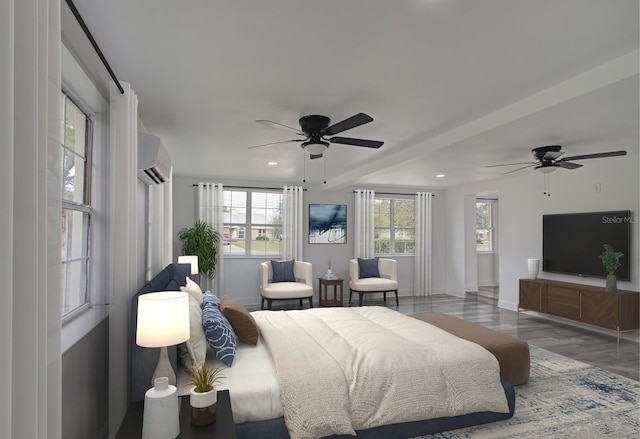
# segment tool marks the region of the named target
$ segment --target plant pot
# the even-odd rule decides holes
[[[212,390],[207,392],[201,393],[196,392],[194,386],[190,392],[191,418],[191,424],[195,426],[206,426],[216,421],[217,396],[217,391],[215,388]]]
[[[615,275],[607,275],[606,280],[605,291],[610,292],[616,292],[617,290],[617,279]]]

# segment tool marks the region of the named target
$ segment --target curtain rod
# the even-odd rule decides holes
[[[83,30],[103,64],[107,70],[109,74],[114,81],[121,94],[124,94],[124,90],[111,68],[94,38],[86,25],[79,12],[75,6],[72,0],[66,0],[67,4],[71,10],[77,21]]]
[[[397,193],[381,192],[375,191],[376,194],[385,195],[398,195],[413,196],[417,194],[415,193]],[[433,197],[436,195],[432,193],[431,196]],[[353,191],[353,193],[356,193],[358,191]]]
[[[282,187],[276,188],[266,187],[262,187],[242,186],[227,186],[223,185],[223,188],[240,189],[251,189],[272,190],[281,190],[284,188]],[[193,187],[197,187],[200,185],[198,184],[192,184]],[[305,188],[303,188],[303,192],[304,191],[308,190]]]

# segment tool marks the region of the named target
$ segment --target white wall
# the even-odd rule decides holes
[[[618,281],[618,289],[639,291],[640,215],[639,163],[636,143],[627,157],[586,160],[583,167],[572,171],[561,169],[551,174],[551,197],[543,195],[543,175],[534,171],[524,171],[512,177],[461,186],[446,191],[447,222],[450,226],[447,231],[447,286],[452,294],[461,295],[463,285],[465,258],[463,237],[464,233],[464,201],[469,195],[495,190],[499,191],[500,207],[499,212],[500,236],[498,249],[500,272],[499,278],[500,292],[499,306],[516,310],[518,302],[518,280],[527,276],[527,258],[542,258],[542,214],[614,210],[631,210],[634,221],[632,225],[631,262],[631,282]],[[596,278],[585,278],[541,272],[539,277],[577,283],[602,286],[605,280]],[[600,183],[601,191],[595,192],[595,183]]]
[[[314,279],[322,276],[326,272],[328,258],[332,260],[332,272],[345,280],[344,288],[345,298],[348,298],[348,262],[353,256],[354,188],[328,191],[323,189],[321,184],[304,184],[307,189],[304,195],[304,237],[308,232],[308,204],[347,204],[347,244],[305,244],[303,250],[305,259],[313,264]],[[247,180],[224,180],[213,177],[195,177],[174,175],[173,188],[174,261],[181,252],[181,242],[175,237],[181,228],[193,226],[196,218],[196,189],[192,185],[201,181],[221,183],[226,186],[251,186],[279,188],[286,184],[281,182],[259,182]],[[260,305],[259,280],[259,263],[270,258],[265,257],[243,258],[226,257],[224,264],[225,294],[231,295],[246,305]],[[445,262],[441,255],[445,255],[445,201],[441,191],[435,191],[436,195],[432,200],[433,220],[432,227],[433,233],[432,252],[434,256],[432,287],[433,293],[443,293],[446,287]],[[399,295],[413,295],[413,268],[414,258],[410,256],[398,256]],[[394,190],[387,188],[383,192],[393,192],[414,193],[412,190]],[[316,281],[314,286],[316,301],[318,296],[318,286]],[[298,181],[286,185],[301,185]],[[385,188],[372,188],[379,192]]]

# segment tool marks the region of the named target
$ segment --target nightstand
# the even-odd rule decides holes
[[[218,391],[217,398],[217,407],[216,422],[207,426],[200,427],[192,426],[190,422],[190,404],[188,396],[180,397],[180,433],[178,438],[183,439],[236,439],[235,429],[228,390]],[[143,418],[143,402],[134,402],[130,406],[120,427],[117,434],[116,439],[141,439]]]
[[[319,306],[343,306],[343,279],[338,277],[332,278],[318,277],[319,285]],[[333,286],[333,298],[330,298],[329,290],[328,286]]]

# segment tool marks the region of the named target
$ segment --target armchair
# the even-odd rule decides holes
[[[294,261],[293,270],[296,281],[272,282],[273,276],[273,270],[271,262],[261,262],[261,294],[262,298],[261,309],[264,309],[266,299],[270,311],[273,300],[293,300],[298,299],[302,309],[304,299],[308,298],[310,307],[313,307],[312,300],[313,300],[312,271],[312,263],[301,261]]]
[[[360,278],[358,259],[350,259],[350,285],[349,305],[352,299],[352,293],[355,292],[359,294],[359,306],[362,306],[363,293],[383,293],[384,300],[386,303],[386,293],[391,292],[395,293],[396,305],[399,306],[398,295],[397,266],[397,261],[393,259],[383,258],[378,258],[378,270],[381,277],[372,277]]]

